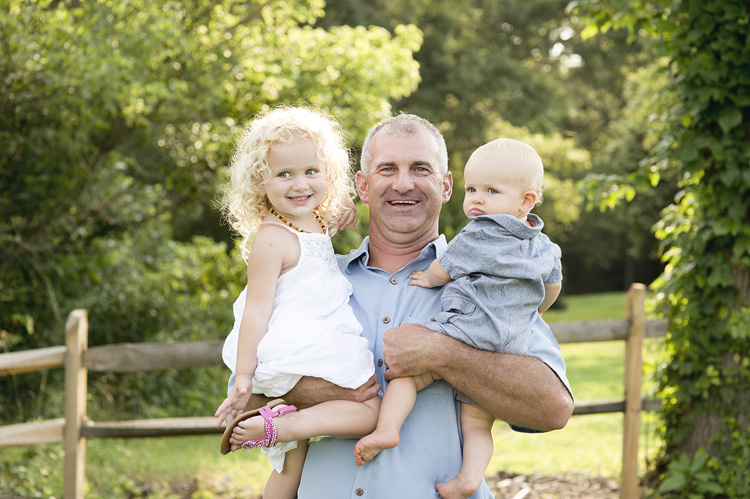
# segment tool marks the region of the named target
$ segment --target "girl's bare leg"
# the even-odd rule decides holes
[[[460,472],[456,477],[445,483],[438,483],[435,487],[442,499],[465,499],[470,497],[475,493],[482,481],[484,474],[493,454],[493,441],[491,430],[494,421],[494,417],[479,407],[471,404],[462,403],[460,416],[463,441],[463,462]]]
[[[264,499],[296,499],[308,446],[307,440],[299,440],[296,448],[290,451],[285,454],[284,467],[280,474],[274,470],[268,480],[263,495]]]
[[[404,422],[413,408],[416,398],[416,393],[439,378],[434,373],[429,372],[418,376],[397,378],[390,381],[384,395],[376,428],[374,432],[362,438],[355,444],[354,451],[357,465],[362,465],[376,456],[382,450],[396,447],[400,440],[399,433]]]
[[[364,402],[358,402],[339,400],[335,400],[324,402],[297,412],[291,412],[273,419],[277,429],[277,442],[287,442],[303,440],[318,436],[330,436],[344,438],[358,438],[372,431],[376,427],[380,401],[380,397],[374,397]],[[230,441],[232,451],[237,450],[242,442],[249,439],[257,440],[265,437],[264,419],[260,416],[254,416],[237,424],[233,431]],[[276,406],[275,410],[285,406]]]

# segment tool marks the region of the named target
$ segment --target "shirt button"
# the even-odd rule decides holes
[[[394,277],[391,277],[390,279],[390,283],[394,285],[396,285],[398,283],[398,279]]]
[[[357,490],[356,488],[355,494],[358,496],[362,496],[364,493],[363,489],[359,488]]]
[[[391,319],[387,316],[384,316],[386,317],[383,317],[382,322],[385,324],[391,323],[390,322]]]
[[[378,367],[381,367],[383,364],[383,359],[378,359],[377,363]]]

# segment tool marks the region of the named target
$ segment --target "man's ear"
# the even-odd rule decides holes
[[[538,197],[537,193],[531,189],[524,192],[522,196],[521,207],[521,211],[529,212],[533,209],[536,204]]]
[[[361,201],[366,204],[368,203],[367,186],[367,179],[365,175],[360,171],[356,172],[355,178],[355,182],[358,195]]]
[[[443,178],[442,201],[443,205],[449,201],[452,194],[453,184],[452,174],[449,170]]]

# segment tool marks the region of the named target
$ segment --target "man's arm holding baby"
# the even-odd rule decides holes
[[[517,426],[543,431],[559,429],[565,426],[573,411],[573,400],[565,386],[550,367],[536,357],[487,351],[474,348],[443,334],[437,333],[417,324],[404,324],[384,332],[384,357],[389,368],[385,374],[387,379],[418,374],[427,371],[434,371],[455,388],[464,393],[497,418]]]

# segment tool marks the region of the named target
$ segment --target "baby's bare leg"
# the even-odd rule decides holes
[[[465,499],[472,496],[476,491],[481,483],[486,469],[492,457],[493,451],[493,441],[491,430],[495,418],[480,407],[462,402],[460,416],[463,441],[463,462],[462,467],[458,475],[446,483],[437,483],[436,489],[442,499]]]
[[[296,499],[308,445],[307,440],[299,440],[297,448],[285,453],[284,468],[280,474],[274,470],[268,480],[263,495],[263,499]]]
[[[389,382],[381,404],[380,413],[375,431],[359,440],[355,446],[354,451],[357,465],[362,465],[376,456],[380,451],[398,446],[399,440],[399,435],[402,425],[414,406],[417,392],[440,378],[434,374],[429,372],[418,376],[397,378]]]

